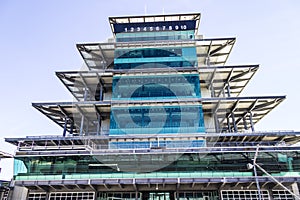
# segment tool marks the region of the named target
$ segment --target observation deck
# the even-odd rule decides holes
[[[135,29],[132,31],[151,31],[151,29],[142,29],[146,27],[148,28],[153,27],[153,30],[160,31],[169,30],[167,26],[164,30],[163,27],[169,25],[176,21],[178,26],[182,25],[184,24],[178,24],[178,22],[185,22],[184,26],[188,22],[194,22],[190,27],[186,27],[186,29],[193,29],[196,33],[197,31],[199,26],[201,15],[200,13],[192,13],[190,14],[186,14],[164,15],[160,15],[138,16],[131,16],[113,17],[109,17],[109,21],[113,34],[114,34],[126,31],[125,30],[127,27],[129,32],[131,27]],[[159,26],[159,30],[154,29]],[[139,26],[140,30],[137,29]],[[175,27],[171,27],[174,28],[175,31]]]

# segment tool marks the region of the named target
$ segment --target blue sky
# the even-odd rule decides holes
[[[224,1],[202,0],[154,0],[150,1],[142,0],[127,1],[115,0],[106,1],[92,0],[81,1],[77,0],[53,0],[49,1],[29,0],[0,0],[0,56],[1,60],[0,89],[2,95],[0,107],[1,112],[0,119],[0,150],[14,153],[14,147],[5,143],[3,137],[23,137],[29,135],[46,135],[61,134],[62,130],[31,106],[31,102],[58,101],[73,101],[72,97],[56,77],[54,71],[77,70],[82,66],[82,60],[75,47],[75,43],[88,42],[100,42],[111,36],[108,20],[108,16],[138,15],[149,14],[167,14],[193,12],[201,12],[202,16],[200,24],[199,34],[203,34],[205,38],[233,36],[238,38],[227,64],[260,64],[260,68],[243,93],[244,96],[259,95],[287,95],[287,99],[283,103],[257,124],[256,130],[293,130],[300,131],[299,112],[300,86],[298,82],[299,78],[300,59],[300,1],[258,0],[247,1],[231,0]],[[12,175],[12,168],[11,161],[1,161],[0,165],[3,169],[0,178],[9,179]]]

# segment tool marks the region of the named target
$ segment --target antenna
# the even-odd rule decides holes
[[[165,14],[165,10],[164,7],[162,11],[163,15]]]

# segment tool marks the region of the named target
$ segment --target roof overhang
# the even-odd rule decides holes
[[[0,159],[5,158],[11,158],[14,156],[10,154],[5,152],[0,151]]]
[[[202,66],[198,68],[176,68],[172,71],[166,68],[156,68],[157,74],[175,74],[175,75],[188,72],[191,73],[199,73],[201,86],[211,90],[216,97],[222,96],[226,91],[227,87],[230,87],[230,95],[234,97],[238,96],[243,90],[260,66],[256,65],[242,65],[240,66]],[[99,86],[103,87],[105,92],[112,90],[112,79],[114,75],[130,74],[135,75],[135,74],[139,75],[144,74],[151,73],[154,71],[151,69],[146,69],[120,70],[106,69],[108,70],[81,71],[56,72],[57,76],[71,93],[77,101],[83,101],[84,97],[85,91],[89,90],[91,100],[96,100],[94,95],[98,92],[99,94]]]
[[[165,46],[172,47],[177,47],[192,46],[196,47],[198,66],[214,65],[221,66],[225,64],[236,40],[236,38],[211,38],[213,39],[205,38],[207,39],[183,40],[178,40],[156,41],[130,42],[117,42],[95,43],[90,43],[76,44],[77,48],[81,55],[87,67],[91,70],[96,70],[109,68],[113,68],[114,54],[115,49],[120,48],[142,48],[161,48]]]
[[[82,117],[84,117],[87,124],[91,129],[95,129],[97,126],[98,118],[101,117],[102,119],[109,118],[111,110],[111,106],[119,107],[140,106],[170,105],[176,106],[185,105],[202,105],[204,115],[215,115],[220,124],[220,130],[225,133],[235,125],[239,131],[244,130],[244,121],[248,121],[250,125],[249,119],[254,124],[256,123],[272,110],[285,99],[285,96],[267,96],[265,97],[261,96],[259,97],[235,97],[213,98],[201,98],[179,99],[155,100],[147,100],[141,101],[137,100],[133,100],[129,102],[127,100],[99,101],[75,102],[69,102],[61,103],[57,102],[51,103],[32,103],[33,106],[53,121],[62,127],[67,126],[68,131],[70,131],[70,124],[65,124],[66,120],[71,120],[75,126],[74,133],[79,133],[79,129]],[[235,117],[234,121],[228,119]],[[207,131],[212,132],[207,128],[206,126]],[[251,120],[249,115],[251,112]]]
[[[149,141],[158,140],[163,140],[179,138],[205,138],[207,145],[213,147],[224,146],[228,145],[235,146],[256,146],[257,144],[278,145],[282,143],[289,144],[294,144],[300,141],[300,132],[288,131],[274,131],[270,132],[258,131],[256,132],[225,133],[199,133],[179,135],[175,134],[161,135],[150,135],[145,138],[145,135],[134,135],[134,137],[130,137],[130,135],[112,136],[114,137],[102,136],[76,136],[66,137],[57,135],[45,136],[29,136],[22,138],[5,138],[5,141],[16,146],[21,150],[25,150],[32,149],[32,147],[41,147],[45,149],[61,149],[62,147],[71,149],[75,150],[81,149],[85,149],[84,145],[90,141],[91,141],[95,144],[107,144],[108,141],[113,140],[119,139],[124,140],[132,140],[148,139]]]
[[[128,191],[137,191],[135,190],[144,191],[186,191],[201,190],[210,188],[215,190],[236,186],[238,185],[242,187],[251,189],[251,188],[255,189],[255,183],[256,181],[271,189],[275,188],[279,185],[269,177],[265,176],[260,176],[256,177],[252,176],[246,176],[242,177],[208,177],[199,178],[195,177],[187,178],[170,178],[166,177],[162,178],[128,178],[96,179],[83,178],[78,180],[66,180],[62,179],[54,180],[40,180],[14,181],[15,186],[22,186],[34,191],[34,190],[41,191],[73,191],[74,189],[88,191],[120,191],[120,189],[124,188]],[[278,181],[287,186],[290,186],[291,184],[300,182],[300,177],[290,177],[278,176],[280,177],[275,177]]]

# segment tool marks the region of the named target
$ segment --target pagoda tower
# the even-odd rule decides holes
[[[74,97],[74,101],[64,102],[32,103],[35,108],[62,128],[62,133],[58,135],[29,136],[22,138],[6,138],[7,142],[16,145],[12,199],[45,200],[102,200],[107,199],[148,200],[189,200],[242,200],[297,199],[300,176],[300,147],[294,144],[300,141],[299,132],[289,131],[255,131],[255,124],[284,100],[286,96],[241,96],[240,94],[257,71],[260,65],[225,65],[236,40],[234,37],[225,38],[207,38],[197,33],[201,17],[200,13],[185,14],[110,17],[109,21],[113,36],[105,42],[83,43],[76,46],[85,63],[85,68],[77,71],[60,71],[55,74]]]

